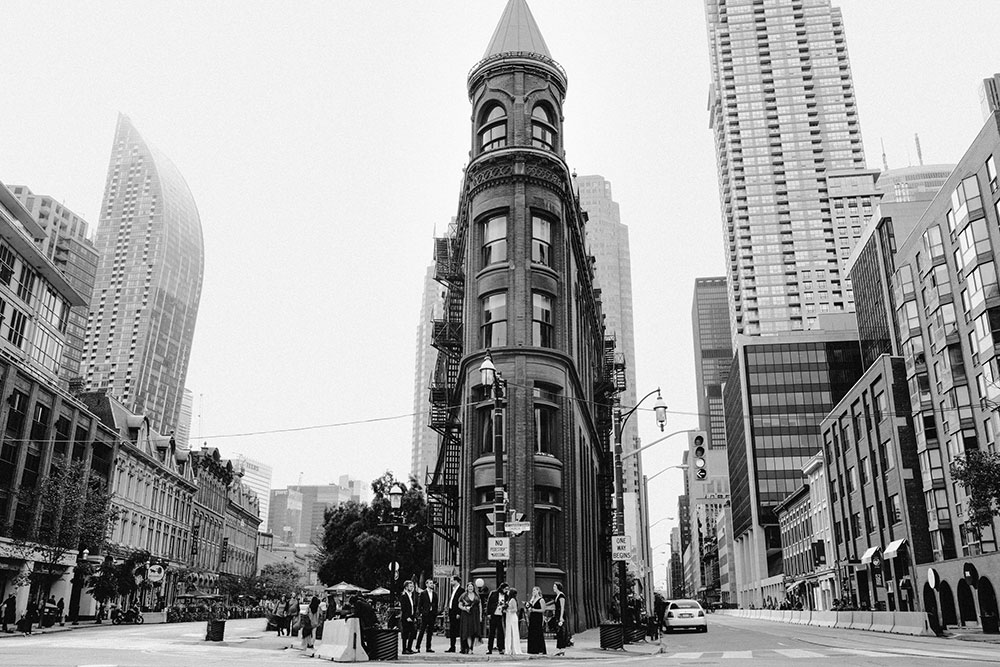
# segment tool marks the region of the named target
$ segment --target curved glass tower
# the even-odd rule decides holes
[[[202,287],[204,257],[202,231],[197,207],[182,175],[168,158],[146,143],[127,117],[119,114],[95,243],[100,259],[90,309],[83,361],[87,389],[105,388],[133,410],[148,415],[154,429],[164,434],[176,429]]]

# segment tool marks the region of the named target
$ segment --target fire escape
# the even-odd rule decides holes
[[[594,390],[594,417],[597,430],[604,441],[610,434],[613,426],[611,398],[617,390],[617,368],[616,341],[614,336],[604,336],[604,353],[600,363],[600,370]],[[615,511],[613,503],[614,489],[614,467],[609,448],[604,447],[598,477],[598,492],[601,504],[599,540],[606,559],[610,560],[611,548],[611,538],[614,526]]]
[[[449,236],[434,239],[435,267],[435,280],[447,288],[442,319],[433,321],[432,344],[439,351],[429,393],[430,409],[430,427],[441,436],[435,472],[428,478],[426,487],[431,516],[431,529],[452,546],[458,546],[459,524],[459,487],[461,456],[461,434],[459,379],[460,364],[463,353],[463,319],[464,275],[462,269],[464,246],[465,221],[461,220]]]

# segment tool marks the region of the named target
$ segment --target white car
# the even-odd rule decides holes
[[[707,632],[707,622],[704,610],[697,600],[683,599],[669,601],[664,617],[664,624],[666,631],[670,632],[677,628],[692,628],[702,632]]]

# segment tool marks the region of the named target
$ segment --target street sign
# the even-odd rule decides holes
[[[154,583],[162,581],[164,577],[164,569],[160,564],[149,565],[147,572],[147,579],[152,583]]]
[[[612,538],[612,557],[613,561],[629,561],[632,548],[632,543],[630,535],[614,535]]]
[[[512,521],[505,524],[505,530],[510,533],[515,534],[519,534],[523,532],[530,531],[531,526],[530,522],[524,521]]]
[[[492,561],[504,561],[510,559],[510,538],[506,537],[490,537],[488,540],[488,559]]]
[[[458,570],[454,565],[440,564],[435,564],[433,570],[433,575],[435,579],[449,578],[450,577],[458,574]]]

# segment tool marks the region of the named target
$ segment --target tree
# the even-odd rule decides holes
[[[1000,454],[978,450],[969,450],[962,456],[958,457],[950,464],[951,477],[964,486],[967,496],[966,523],[978,532],[983,528],[992,525],[993,519],[1000,511]]]
[[[91,573],[88,579],[89,591],[94,599],[100,604],[105,604],[119,594],[118,569],[112,564],[108,563],[99,567],[96,572]]]
[[[223,573],[219,575],[218,582],[220,594],[226,597],[229,602],[233,602],[240,597],[260,597],[258,576],[246,576],[228,573]]]
[[[104,548],[112,525],[117,520],[118,510],[112,504],[112,494],[100,478],[91,476],[84,460],[71,461],[64,456],[58,456],[53,459],[47,475],[34,487],[22,488],[18,495],[18,503],[34,509],[33,517],[13,539],[14,549],[24,557],[35,561],[33,575],[44,582],[44,597],[48,596],[52,583],[62,574],[64,567],[62,561],[70,554],[75,555],[85,549],[97,554]]]
[[[388,496],[392,487],[398,483],[391,472],[387,472],[372,482],[372,489],[375,495],[371,504],[350,502],[328,509],[325,514],[325,523],[315,562],[320,580],[329,585],[344,581],[371,589],[381,585],[396,591],[401,580],[417,577],[421,579],[432,575],[432,533],[428,524],[428,506],[421,487],[412,478],[404,493],[400,510],[393,514]],[[394,561],[399,563],[398,579],[393,578],[389,565]]]
[[[256,588],[257,594],[260,598],[274,599],[293,594],[299,589],[302,579],[302,572],[290,563],[274,563],[263,566],[257,579],[257,584]]]

